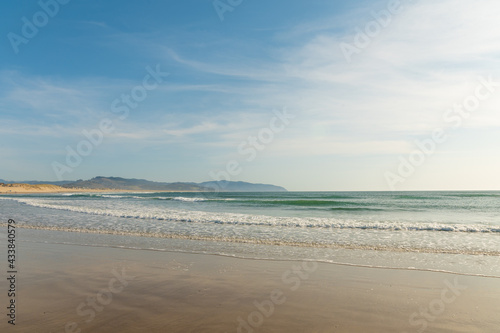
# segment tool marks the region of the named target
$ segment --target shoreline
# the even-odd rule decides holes
[[[299,261],[282,261],[252,260],[206,254],[200,254],[29,242],[18,241],[19,265],[18,319],[15,327],[6,324],[5,318],[0,324],[0,328],[8,327],[9,332],[79,332],[137,332],[147,330],[154,332],[372,332],[417,332],[425,327],[424,332],[494,332],[500,324],[496,314],[500,301],[500,289],[497,279],[433,272],[391,270]],[[2,304],[6,304],[6,293],[2,293]],[[427,309],[428,313],[420,314],[421,309]]]
[[[286,263],[295,264],[293,263],[307,262],[325,265],[342,266],[356,268],[382,270],[397,271],[416,272],[433,273],[456,276],[461,276],[479,278],[500,279],[500,276],[483,274],[477,274],[447,270],[443,270],[428,268],[400,267],[373,265],[357,263],[339,262],[326,261],[321,259],[307,259],[303,260],[299,259],[271,258],[263,258],[247,257],[239,255],[234,255],[219,253],[208,253],[196,251],[165,249],[128,247],[120,245],[96,244],[82,244],[58,242],[50,242],[49,244],[57,245],[81,247],[101,248],[106,249],[117,249],[133,251],[147,251],[174,254],[210,256],[248,261],[259,261],[284,264]],[[38,244],[46,244],[38,241],[30,240],[26,242]],[[191,241],[200,241],[195,239],[188,239]],[[42,229],[30,229],[33,230],[44,230]],[[118,236],[129,236],[127,235],[115,235]],[[131,236],[134,237],[145,237],[143,236]],[[64,232],[75,232],[71,231],[61,231]]]

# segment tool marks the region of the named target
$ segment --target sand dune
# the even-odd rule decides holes
[[[8,184],[0,183],[0,193],[48,193],[71,192],[89,192],[108,191],[112,190],[99,190],[91,189],[93,190],[81,189],[70,189],[62,187],[56,185],[46,184],[39,184],[35,185],[19,183]]]

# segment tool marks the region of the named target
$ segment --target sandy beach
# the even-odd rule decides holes
[[[497,332],[500,324],[497,314],[500,303],[500,285],[498,279],[476,277],[430,272],[365,268],[307,262],[250,260],[210,255],[26,242],[18,241],[17,306],[16,326],[9,325],[4,313],[0,328],[3,332],[261,332]],[[7,282],[2,279],[2,306],[5,313]]]
[[[500,0],[282,1],[219,0],[203,1],[101,1],[38,0],[0,2],[2,41],[0,77],[0,333],[500,333],[500,188],[498,144],[500,140]]]
[[[0,184],[0,194],[29,194],[44,193],[48,194],[53,193],[108,193],[112,192],[115,193],[131,193],[150,192],[153,190],[147,190],[137,189],[133,190],[127,189],[111,189],[107,188],[103,189],[83,188],[68,188],[50,184],[38,184],[36,185],[20,183],[14,183],[10,184]],[[179,191],[154,190],[154,192],[159,193],[185,193],[198,192],[196,191]]]
[[[44,184],[34,185],[21,183],[5,184],[1,183],[0,186],[0,194],[13,194],[20,193],[18,194],[37,193],[63,193],[86,192],[100,192],[117,191],[115,190],[106,190],[84,189],[76,189],[66,188],[55,185],[48,184]]]
[[[55,185],[47,184],[39,184],[35,185],[20,183],[14,183],[12,184],[0,184],[0,194],[14,194],[47,193],[91,193],[114,192],[118,193],[137,192],[150,192],[150,190],[133,190],[111,189],[96,189],[74,188],[67,188]],[[185,191],[154,191],[157,192],[187,192]]]

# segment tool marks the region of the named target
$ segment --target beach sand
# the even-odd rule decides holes
[[[8,325],[5,313],[8,303],[6,278],[1,279],[2,311],[0,332],[270,332],[498,332],[500,325],[498,310],[500,306],[500,281],[496,279],[417,271],[380,269],[285,261],[250,260],[210,255],[25,242],[17,240],[18,256],[16,326]],[[7,247],[3,236],[2,249]]]
[[[5,184],[1,183],[0,186],[0,194],[4,194],[23,193],[23,194],[30,193],[59,193],[82,192],[91,192],[116,191],[114,190],[106,190],[84,189],[71,189],[49,184],[40,184],[34,185],[21,183]]]
[[[136,189],[135,190],[117,189],[96,189],[74,188],[67,188],[55,185],[49,184],[36,184],[36,185],[20,183],[16,183],[8,184],[0,183],[0,194],[18,194],[41,193],[98,193],[107,192],[127,193],[146,192],[150,192],[154,190],[150,190]],[[161,193],[162,192],[166,193],[189,192],[194,192],[192,191],[175,191],[155,190],[153,191],[157,193]]]

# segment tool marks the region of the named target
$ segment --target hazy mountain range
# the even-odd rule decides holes
[[[7,181],[0,179],[0,183],[20,183],[36,185],[41,184],[49,184],[61,186],[66,188],[97,189],[141,190],[160,191],[200,191],[237,192],[277,192],[288,191],[280,186],[265,184],[259,184],[237,181],[211,181],[200,183],[177,182],[171,183],[150,181],[142,179],[129,179],[117,177],[103,177],[99,176],[88,180],[66,181]]]

